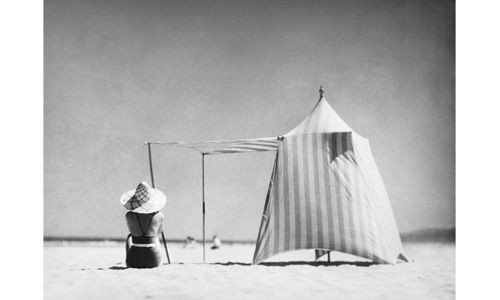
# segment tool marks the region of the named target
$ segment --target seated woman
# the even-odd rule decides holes
[[[162,225],[164,216],[160,211],[166,203],[166,195],[158,189],[151,188],[146,182],[141,182],[136,189],[123,194],[120,200],[121,204],[129,211],[125,214],[128,227],[130,233],[127,238],[126,249],[126,263],[127,267],[136,268],[153,268],[161,265],[162,261],[159,238],[158,237],[162,230]]]

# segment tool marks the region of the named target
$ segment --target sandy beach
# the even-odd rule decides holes
[[[250,265],[255,245],[247,244],[224,245],[220,250],[207,250],[207,264],[201,264],[202,248],[186,249],[180,244],[170,244],[169,248],[172,264],[153,269],[127,269],[124,264],[125,250],[123,244],[112,242],[58,243],[46,242],[44,249],[44,299],[249,299],[455,299],[455,245],[448,243],[406,243],[405,249],[412,262],[393,265],[373,265],[349,255],[334,253],[332,257],[335,261],[329,264],[325,261],[313,263],[313,250],[296,251],[276,256],[264,265]]]

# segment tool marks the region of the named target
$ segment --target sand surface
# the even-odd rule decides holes
[[[354,263],[355,257],[335,252],[332,257],[336,262],[329,264],[325,262],[313,263],[314,250],[296,251],[277,256],[266,265],[250,265],[254,249],[254,245],[225,245],[219,250],[207,250],[207,264],[201,264],[202,252],[201,247],[193,249],[185,249],[179,244],[170,244],[169,248],[172,264],[166,264],[155,269],[127,269],[124,264],[125,250],[121,244],[111,243],[88,243],[60,244],[46,243],[44,250],[44,289],[45,299],[310,299],[455,299],[455,245],[434,243],[406,244],[405,249],[412,262],[393,265],[370,265],[366,262]]]

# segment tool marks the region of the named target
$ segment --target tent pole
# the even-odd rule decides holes
[[[148,149],[149,164],[150,170],[150,174],[152,187],[155,188],[154,176],[153,171],[152,159],[151,148],[151,143],[149,142],[147,143]]]
[[[202,215],[203,221],[202,219],[203,227],[203,263],[205,263],[205,246],[206,242],[205,231],[205,174],[204,159],[205,155],[206,154],[202,153]]]
[[[150,171],[152,187],[155,188],[154,178],[152,160],[151,148],[151,144],[149,141],[147,144],[148,148],[148,152],[149,162]],[[169,257],[168,248],[167,248],[165,236],[163,230],[161,232],[163,244],[166,252],[167,258],[168,263],[170,264],[171,262]]]

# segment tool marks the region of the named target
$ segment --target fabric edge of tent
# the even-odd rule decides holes
[[[384,235],[383,238],[386,247],[390,248],[389,245],[396,246],[395,251],[391,251],[391,257],[395,257],[392,260],[397,261],[400,256],[403,256],[407,263],[409,259],[404,250],[400,234],[399,228],[397,224],[391,202],[382,177],[374,158],[369,139],[362,136],[353,131],[353,149],[361,164],[361,168],[365,168],[373,170],[372,179],[378,181],[380,188],[377,192],[381,194],[380,197],[385,201],[382,201],[387,211],[390,215],[390,218],[385,218],[384,222],[385,224],[384,229],[386,230],[392,228],[393,233],[388,237]],[[366,166],[365,164],[369,164],[371,166]],[[359,140],[360,144],[357,144]]]
[[[277,152],[275,158],[273,169],[271,174],[270,181],[263,210],[261,221],[259,228],[259,232],[257,238],[256,244],[252,261],[252,264],[257,264],[261,262],[255,263],[261,259],[258,255],[262,253],[260,252],[265,249],[265,245],[264,238],[267,233],[268,235],[267,227],[270,220],[268,215],[267,217],[267,213],[269,209],[269,201],[274,182],[274,179],[276,175],[278,164],[278,158],[279,152]]]

